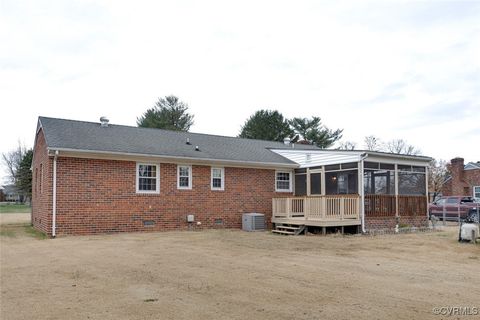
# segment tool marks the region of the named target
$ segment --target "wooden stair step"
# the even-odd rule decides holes
[[[294,230],[298,230],[301,228],[299,227],[283,226],[277,225],[276,228],[279,229],[283,229]]]
[[[294,235],[295,233],[296,232],[288,231],[276,230],[272,230],[272,233],[286,234],[290,235]]]

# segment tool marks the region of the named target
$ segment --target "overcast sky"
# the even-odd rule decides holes
[[[277,109],[286,116],[319,116],[329,128],[344,128],[343,140],[355,141],[361,149],[364,136],[375,135],[385,140],[400,138],[419,148],[424,155],[447,160],[460,155],[467,161],[480,161],[480,1],[423,1],[204,1],[44,1],[0,0],[0,153],[14,148],[19,140],[32,148],[38,115],[81,120],[96,121],[104,114],[115,124],[135,125],[136,118],[162,96],[174,94],[189,105],[196,121],[190,131],[235,136],[243,123],[254,111],[262,108]]]

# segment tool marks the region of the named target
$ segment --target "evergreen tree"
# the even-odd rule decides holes
[[[193,123],[194,116],[188,113],[188,105],[180,101],[178,97],[171,95],[159,99],[152,108],[148,109],[141,117],[137,118],[137,125],[140,127],[156,128],[179,131],[188,131]]]
[[[282,114],[277,111],[265,110],[259,110],[254,113],[245,123],[242,127],[239,137],[243,138],[267,140],[272,141],[283,141],[286,137],[291,137],[293,133],[289,125],[288,120],[284,118]]]

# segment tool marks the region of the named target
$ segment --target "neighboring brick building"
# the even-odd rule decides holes
[[[366,151],[321,150],[311,145],[295,144],[143,128],[39,117],[34,147],[32,193],[32,222],[34,227],[51,236],[103,233],[172,230],[190,230],[204,228],[241,228],[243,213],[257,212],[265,214],[267,224],[271,225],[273,211],[277,220],[285,210],[290,225],[297,223],[313,227],[360,226],[371,228],[393,228],[396,224],[426,225],[426,167],[431,158],[388,154]],[[186,218],[191,215],[195,218],[193,222]]]
[[[480,162],[471,162],[465,165],[463,158],[455,158],[450,161],[449,167],[451,174],[445,181],[442,190],[442,194],[445,196],[459,195],[460,196],[472,196],[480,198]]]

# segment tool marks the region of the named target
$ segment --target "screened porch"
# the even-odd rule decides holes
[[[404,160],[400,163],[376,161],[368,161],[361,159],[360,161],[335,164],[315,165],[297,169],[291,174],[293,196],[272,199],[272,223],[279,224],[289,224],[321,226],[337,226],[358,225],[362,224],[362,217],[377,217],[426,216],[427,208],[426,167],[408,164]]]

